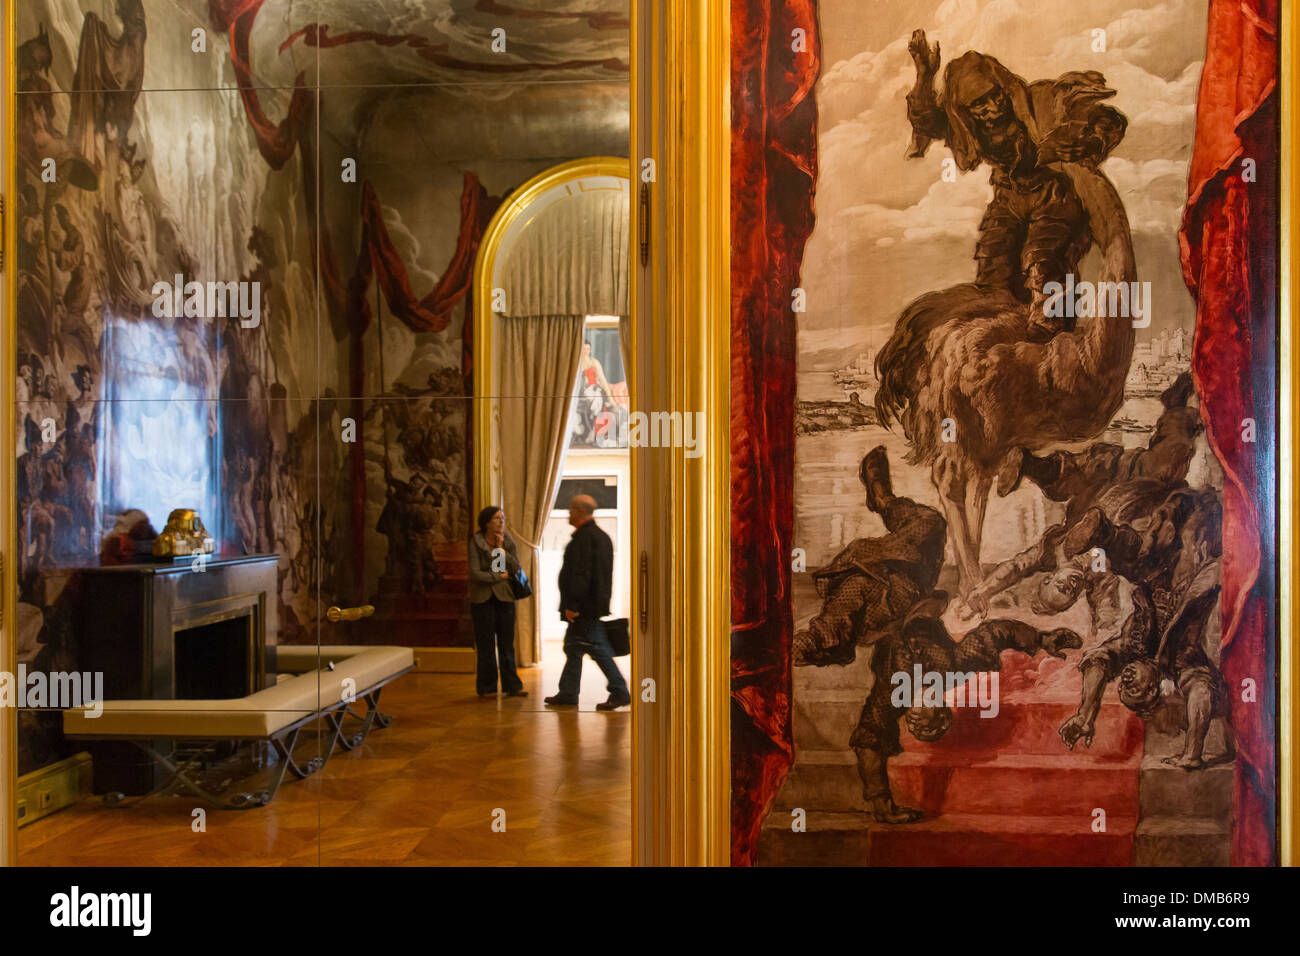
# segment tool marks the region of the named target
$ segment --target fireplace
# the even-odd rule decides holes
[[[197,567],[190,562],[137,564],[83,570],[79,575],[78,620],[80,635],[80,669],[103,672],[105,699],[234,699],[248,695],[275,680],[266,667],[267,652],[275,646],[277,631],[277,557],[271,554],[212,559]],[[148,793],[159,779],[154,762],[128,743],[92,744],[94,792]],[[173,741],[157,740],[154,745],[163,755],[173,752]]]
[[[174,698],[179,699],[231,699],[249,695],[258,683],[258,631],[255,607],[249,607],[173,630],[172,654],[174,673]]]

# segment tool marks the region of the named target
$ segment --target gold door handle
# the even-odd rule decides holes
[[[642,183],[639,192],[638,230],[639,234],[639,252],[640,263],[643,267],[648,266],[651,242],[651,215],[650,188],[647,183]]]
[[[364,605],[359,607],[343,608],[336,606],[329,607],[326,612],[326,618],[332,623],[337,623],[341,621],[353,621],[370,617],[374,612],[375,608],[371,605]]]

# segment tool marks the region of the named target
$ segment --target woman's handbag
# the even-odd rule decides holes
[[[526,599],[532,596],[533,591],[528,577],[521,567],[517,567],[508,577],[508,582],[513,598],[517,601]]]

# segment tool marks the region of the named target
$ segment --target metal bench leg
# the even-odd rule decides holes
[[[386,728],[390,726],[392,721],[392,717],[378,710],[379,698],[383,688],[379,687],[367,696],[367,702],[370,708],[370,714],[373,715],[374,723],[381,728]]]
[[[328,755],[324,758],[318,755],[310,758],[303,765],[294,759],[293,753],[302,727],[296,727],[291,732],[273,735],[271,740],[280,758],[277,771],[278,776],[282,776],[285,769],[289,769],[298,779],[303,779],[319,771],[324,765]]]
[[[250,809],[266,805],[274,797],[279,785],[279,779],[283,774],[283,767],[279,767],[272,789],[238,793],[229,798],[213,793],[202,786],[185,771],[195,762],[195,758],[178,765],[156,750],[151,744],[132,741],[171,773],[171,778],[149,795],[160,792],[177,782],[188,792],[208,802],[225,809]],[[109,806],[124,806],[124,802],[120,799],[106,802]]]
[[[364,695],[363,699],[368,707],[365,714],[359,714],[347,703],[333,713],[329,719],[335,725],[337,742],[350,751],[361,745],[368,737],[374,726],[386,727],[391,724],[391,717],[378,711],[378,701],[382,687]],[[350,716],[360,722],[360,728],[351,735],[345,734],[342,729],[342,723],[345,716]]]
[[[353,749],[353,743],[346,738],[343,731],[343,722],[346,705],[337,705],[329,710],[323,712],[322,716],[330,729],[330,743],[326,759],[332,756],[337,746],[342,745],[346,751]]]

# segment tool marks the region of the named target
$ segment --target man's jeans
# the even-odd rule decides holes
[[[559,682],[559,696],[576,699],[579,693],[584,654],[589,654],[607,679],[607,690],[612,698],[631,699],[628,687],[612,656],[612,649],[606,636],[604,624],[601,620],[589,621],[580,619],[569,624],[564,641],[566,660]]]

